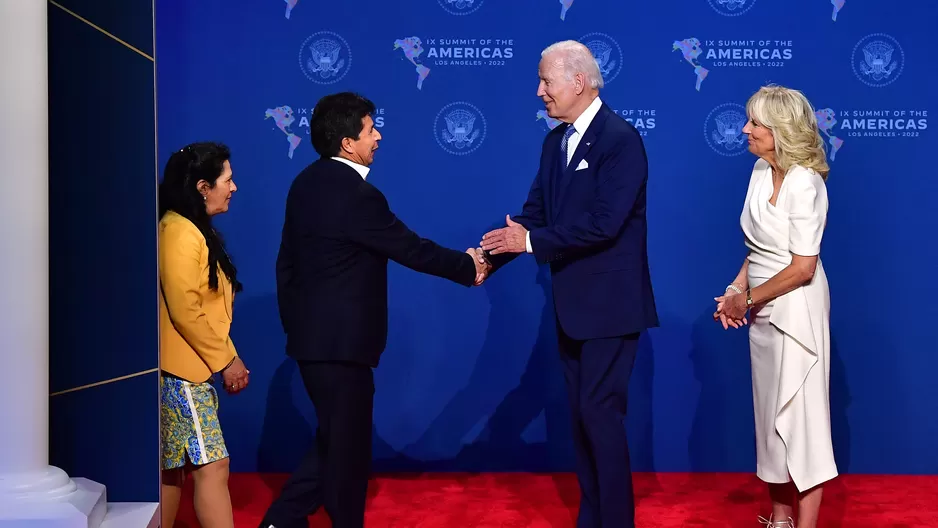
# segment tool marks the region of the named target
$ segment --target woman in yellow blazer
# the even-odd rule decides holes
[[[162,526],[169,528],[173,526],[187,472],[192,473],[194,484],[194,504],[199,523],[206,528],[233,528],[233,517],[228,485],[229,457],[217,416],[218,399],[213,383],[219,375],[226,390],[233,394],[248,386],[248,373],[229,336],[234,294],[242,288],[236,277],[236,270],[211,222],[213,216],[227,211],[231,196],[237,189],[232,179],[229,150],[223,145],[212,143],[195,143],[175,152],[167,163],[159,190],[159,288],[161,388],[162,492]]]

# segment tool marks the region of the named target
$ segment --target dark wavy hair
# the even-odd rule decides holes
[[[225,161],[230,160],[230,149],[222,143],[202,142],[188,145],[171,155],[165,166],[163,178],[158,187],[158,207],[160,220],[167,211],[172,211],[186,218],[196,226],[205,238],[208,249],[209,287],[216,292],[218,288],[218,267],[224,272],[236,292],[242,290],[242,285],[237,279],[237,271],[225,248],[222,236],[213,227],[211,217],[207,212],[204,198],[197,188],[197,184],[203,180],[212,188],[223,171]]]
[[[309,126],[311,141],[316,152],[322,157],[330,157],[337,156],[341,149],[343,139],[347,137],[357,141],[363,128],[362,120],[367,116],[375,113],[376,107],[372,101],[358,94],[351,92],[342,92],[324,96],[318,101],[313,110]]]

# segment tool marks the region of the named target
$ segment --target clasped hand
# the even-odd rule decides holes
[[[714,320],[719,321],[725,330],[731,326],[737,329],[747,324],[747,320],[746,315],[748,308],[746,301],[746,296],[733,292],[728,288],[724,295],[713,298],[718,304],[713,316]]]
[[[486,257],[483,250],[480,248],[468,248],[466,251],[473,259],[476,271],[476,278],[474,284],[475,286],[479,286],[484,282],[493,267]]]
[[[239,357],[235,357],[231,364],[221,372],[224,387],[230,394],[234,394],[246,388],[249,382],[249,375],[250,371],[246,368],[243,362]]]

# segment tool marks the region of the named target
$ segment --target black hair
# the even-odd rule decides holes
[[[373,102],[362,96],[351,92],[343,92],[325,96],[320,99],[314,108],[310,122],[310,134],[313,147],[321,157],[332,157],[337,156],[341,149],[342,140],[347,137],[357,141],[363,129],[363,118],[376,112],[376,108]]]
[[[213,227],[211,217],[207,212],[204,198],[197,188],[198,182],[204,180],[214,189],[217,178],[223,173],[225,161],[230,160],[230,149],[223,144],[211,142],[201,142],[188,145],[171,155],[165,166],[163,179],[158,188],[158,216],[161,220],[167,211],[172,211],[186,218],[196,226],[205,238],[208,249],[209,287],[216,292],[218,288],[217,270],[219,266],[232,284],[234,291],[242,291],[242,285],[237,279],[237,271],[226,250],[221,235]]]

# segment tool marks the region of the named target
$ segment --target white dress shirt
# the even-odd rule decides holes
[[[566,157],[566,165],[569,165],[572,158],[581,139],[603,104],[598,95],[577,119],[572,124],[575,130],[568,139]],[[528,231],[526,237],[526,249],[527,253],[533,253],[530,238],[530,231]]]
[[[353,168],[360,174],[363,179],[367,179],[366,178],[370,170],[370,168],[349,160],[341,157],[336,156],[331,158],[332,159],[343,163]]]

